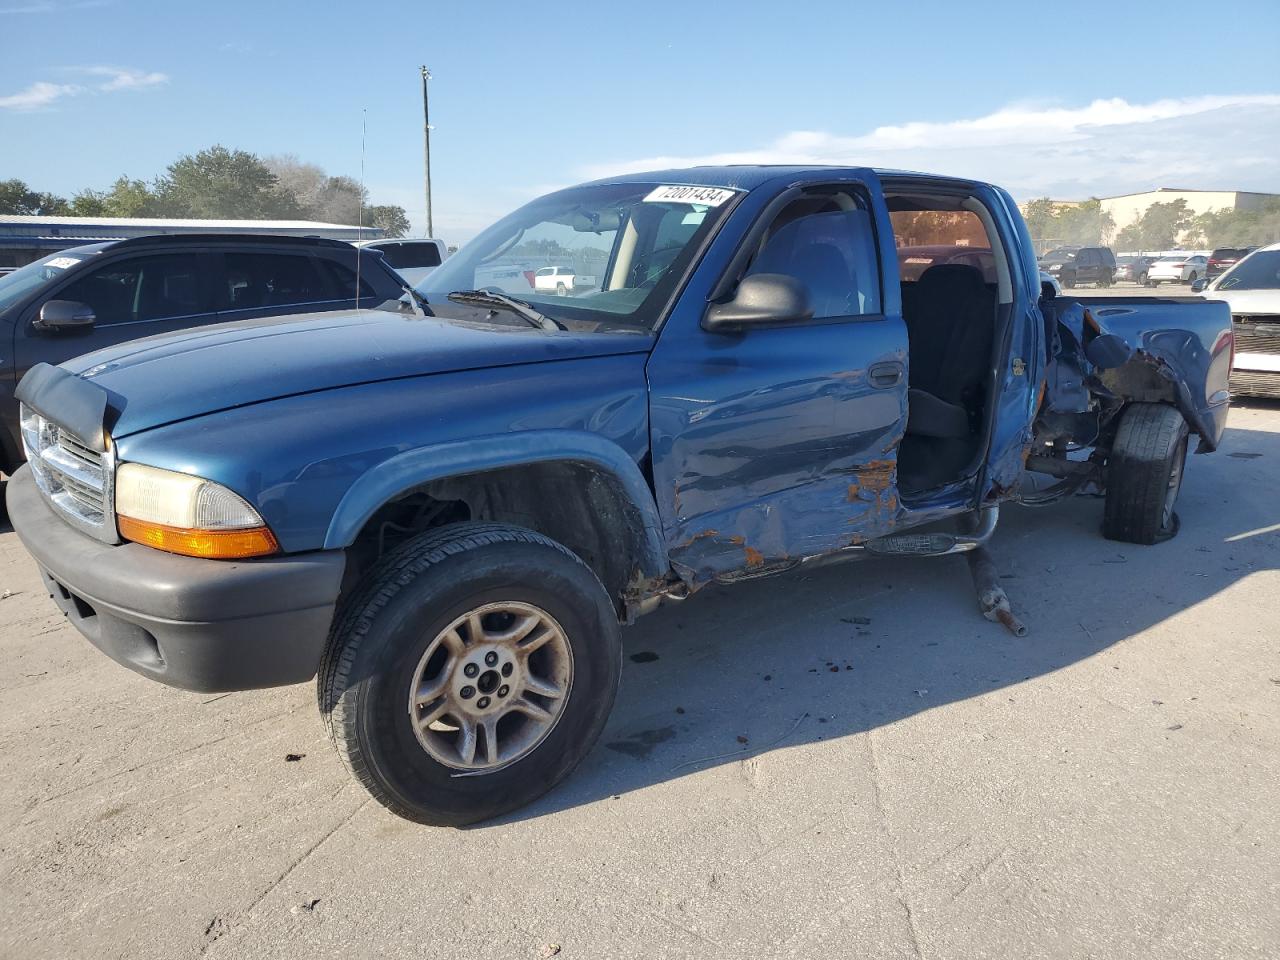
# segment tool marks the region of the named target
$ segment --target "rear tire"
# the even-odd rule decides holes
[[[1195,283],[1198,278],[1198,274],[1193,271],[1190,275],[1187,282],[1189,285]]]
[[[1076,279],[1074,274],[1063,275],[1061,280],[1062,286],[1067,289],[1073,289],[1076,285]]]
[[[492,522],[449,525],[411,539],[375,566],[336,617],[317,680],[318,703],[336,749],[353,775],[379,803],[401,817],[424,824],[459,826],[497,816],[534,801],[565,778],[594,745],[610,713],[621,672],[621,632],[611,599],[593,571],[567,548],[533,531]],[[543,623],[526,635],[518,633],[519,617],[532,610],[556,633],[554,640],[535,644]],[[534,657],[553,648],[559,664],[554,670],[533,670]],[[495,615],[483,611],[506,606],[521,611],[517,618],[472,624]],[[518,664],[511,673],[507,653],[487,654],[505,641]],[[463,730],[470,731],[469,752],[463,744]],[[527,710],[531,700],[546,716]],[[421,693],[438,684],[439,693]]]
[[[1189,428],[1181,413],[1171,406],[1158,403],[1132,403],[1123,411],[1107,464],[1103,533],[1107,539],[1149,545],[1171,539],[1179,530],[1179,519],[1174,509],[1181,485],[1189,441]]]

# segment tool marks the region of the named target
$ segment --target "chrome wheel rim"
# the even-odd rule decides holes
[[[510,601],[480,605],[457,618],[436,636],[423,653],[411,681],[408,702],[409,718],[420,745],[433,759],[454,770],[488,773],[509,765],[529,754],[549,735],[563,713],[573,681],[572,651],[564,630],[550,614],[533,604]]]

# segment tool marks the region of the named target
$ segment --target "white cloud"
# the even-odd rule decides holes
[[[765,145],[696,156],[665,155],[590,165],[581,171],[585,177],[703,164],[775,163],[867,165],[923,169],[999,182],[1020,196],[1050,195],[1068,197],[1109,194],[1158,186],[1213,187],[1280,191],[1280,94],[1253,94],[1230,96],[1205,96],[1134,103],[1118,98],[1098,100],[1080,108],[1014,103],[982,117],[945,122],[910,122],[848,135],[826,131],[792,131]]]
[[[146,72],[129,68],[121,68],[105,66],[88,66],[74,69],[78,72],[89,75],[107,78],[95,86],[101,92],[112,92],[121,90],[138,89],[166,84],[170,80],[166,74],[158,72]]]
[[[37,81],[26,88],[14,94],[0,97],[0,109],[23,111],[35,110],[49,106],[59,99],[81,93],[82,87],[70,84],[58,84],[42,81]]]
[[[89,93],[111,93],[128,90],[139,90],[166,84],[169,80],[167,75],[157,72],[150,72],[127,68],[103,66],[66,67],[70,72],[88,77],[94,77],[98,80],[90,85],[78,84],[62,84],[45,81],[37,81],[15,94],[0,97],[0,108],[18,111],[30,111],[48,107],[63,98]]]

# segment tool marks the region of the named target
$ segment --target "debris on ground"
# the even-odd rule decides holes
[[[287,753],[284,758],[286,762],[297,762],[304,758],[307,754],[295,753]]]
[[[549,960],[557,955],[561,952],[561,946],[558,944],[546,944],[541,948],[540,955],[541,960]]]

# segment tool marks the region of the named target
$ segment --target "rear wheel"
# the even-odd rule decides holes
[[[567,286],[563,283],[557,283],[556,292],[558,296],[565,296],[567,293]]]
[[[465,523],[446,526],[408,541],[373,570],[336,620],[317,682],[320,707],[340,756],[373,797],[397,815],[422,823],[457,826],[493,817],[530,803],[563,780],[594,745],[612,708],[621,668],[620,630],[611,601],[596,575],[567,548],[530,530],[497,524]]]
[[[1148,545],[1170,539],[1178,532],[1179,520],[1175,508],[1183,478],[1190,431],[1181,413],[1171,406],[1157,403],[1133,403],[1123,411],[1107,464],[1103,533],[1107,539]]]
[[[1062,284],[1064,288],[1070,289],[1076,287],[1076,278],[1074,274],[1063,274],[1061,280]]]
[[[1193,271],[1190,275],[1188,279],[1188,284],[1194,284],[1198,278],[1198,274]]]

